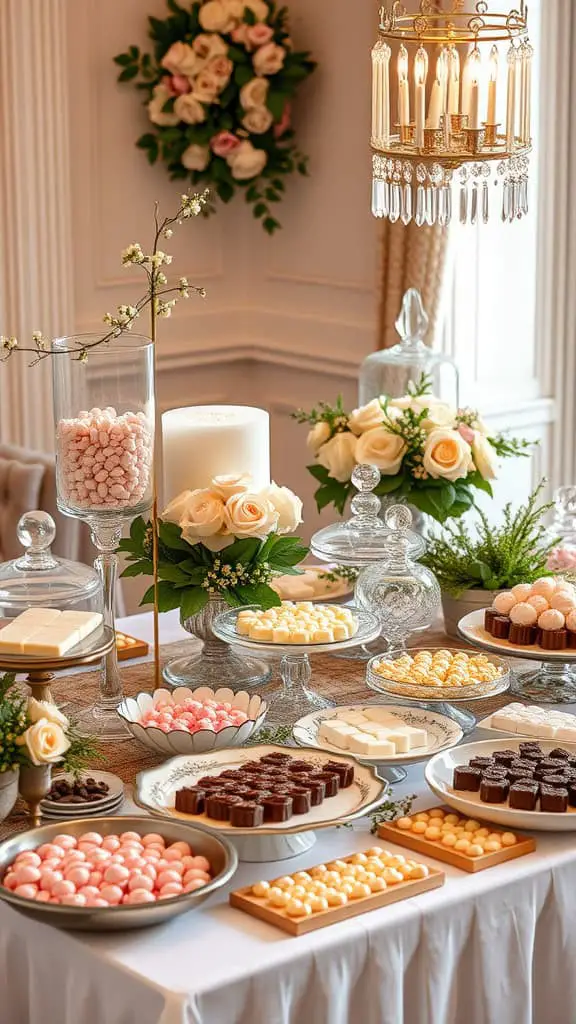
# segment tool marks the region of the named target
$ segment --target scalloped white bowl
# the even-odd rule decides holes
[[[170,691],[161,687],[152,694],[144,692],[138,694],[135,698],[129,697],[124,699],[117,710],[135,738],[145,746],[157,753],[172,755],[177,754],[200,754],[216,750],[237,747],[245,742],[262,726],[268,710],[268,703],[260,696],[242,691],[235,693],[230,688],[221,688],[215,691],[206,685],[192,690],[187,687],[178,687]],[[248,720],[240,726],[229,726],[218,732],[206,729],[193,734],[178,730],[173,730],[167,733],[155,727],[144,727],[140,722],[143,713],[153,706],[169,703],[180,704],[190,698],[203,701],[212,700],[230,703],[233,707],[244,711],[248,716]]]

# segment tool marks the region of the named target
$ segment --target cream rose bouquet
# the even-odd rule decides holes
[[[302,521],[302,502],[291,490],[273,483],[264,489],[254,490],[249,477],[243,476],[214,477],[209,488],[184,491],[169,503],[159,521],[159,581],[158,591],[160,612],[179,608],[182,620],[197,614],[212,597],[220,597],[233,607],[254,604],[267,608],[281,604],[280,598],[269,584],[276,575],[299,575],[297,566],[309,553],[298,538],[285,536],[295,531]],[[141,518],[133,522],[129,537],[122,541],[119,549],[125,553],[129,563],[122,576],[152,575],[152,526]],[[142,598],[142,605],[154,600],[153,585]]]
[[[67,717],[52,703],[23,696],[16,687],[14,675],[0,676],[0,773],[10,771],[21,765],[58,765],[63,769],[78,773],[89,760],[102,760],[90,739],[79,736]]]
[[[382,396],[348,414],[340,397],[334,407],[323,403],[309,413],[300,411],[294,414],[297,421],[309,424],[308,446],[315,460],[308,468],[319,484],[315,497],[319,510],[332,503],[341,514],[353,489],[351,476],[356,464],[374,464],[383,476],[375,493],[406,499],[417,508],[440,522],[463,515],[474,503],[474,490],[482,490],[492,496],[491,481],[497,476],[498,458],[526,455],[529,446],[527,441],[490,435],[476,410],[454,408],[432,395],[430,379],[424,377],[404,396],[395,400]]]
[[[160,159],[166,164],[171,178],[207,183],[223,202],[229,202],[238,189],[243,189],[255,215],[270,235],[280,226],[270,207],[282,199],[285,176],[296,171],[307,174],[307,159],[297,150],[291,125],[291,103],[298,87],[316,68],[308,52],[295,52],[289,34],[286,7],[278,8],[274,0],[197,0],[185,7],[174,0],[166,0],[171,15],[164,19],[149,17],[149,34],[154,46],[154,54],[142,53],[135,45],[113,59],[120,66],[119,81],[133,81],[141,91],[153,129],[142,135],[135,144],[146,152],[150,164]],[[210,213],[213,207],[207,206],[203,213]]]

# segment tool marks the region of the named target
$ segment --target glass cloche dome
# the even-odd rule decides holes
[[[430,378],[432,395],[458,408],[459,396],[458,368],[452,359],[431,349],[424,340],[429,324],[429,319],[424,309],[420,292],[412,287],[404,295],[401,311],[395,325],[401,341],[393,347],[375,352],[368,356],[361,366],[359,380],[359,402],[361,406],[382,395],[398,398],[408,394],[408,384],[418,385],[424,375]]]
[[[17,536],[24,549],[24,553],[20,558],[0,564],[0,618],[13,618],[30,607],[47,607],[59,610],[71,610],[103,612],[102,582],[94,567],[72,561],[54,557],[50,551],[56,534],[56,527],[53,519],[47,512],[33,511],[22,516],[18,523]]]

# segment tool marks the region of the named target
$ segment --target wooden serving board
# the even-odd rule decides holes
[[[267,900],[253,895],[250,886],[230,893],[229,901],[232,906],[287,932],[292,935],[298,936],[420,894],[442,886],[446,877],[442,870],[428,865],[429,875],[425,878],[401,882],[389,886],[386,890],[358,899],[351,900],[343,906],[315,912],[304,918],[294,918],[287,915],[284,909],[268,905]]]
[[[116,641],[117,657],[119,661],[128,660],[137,658],[147,656],[149,652],[149,644],[144,641],[131,637],[124,633],[116,631]],[[131,640],[130,644],[122,644],[118,642],[124,640]]]
[[[533,852],[537,848],[534,838],[514,833],[519,840],[514,846],[504,847],[498,851],[483,854],[476,858],[442,845],[438,840],[432,840],[397,827],[395,823],[382,823],[378,829],[379,837],[424,855],[449,864],[469,873],[475,873]],[[497,828],[489,823],[480,821],[481,827],[488,827],[493,832],[512,831]]]

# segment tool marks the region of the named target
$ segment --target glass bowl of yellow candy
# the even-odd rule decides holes
[[[494,695],[508,688],[510,681],[510,670],[506,662],[501,658],[459,649],[437,648],[428,648],[393,652],[377,655],[367,665],[367,679],[369,687],[386,693],[418,699],[446,701],[465,700]]]

